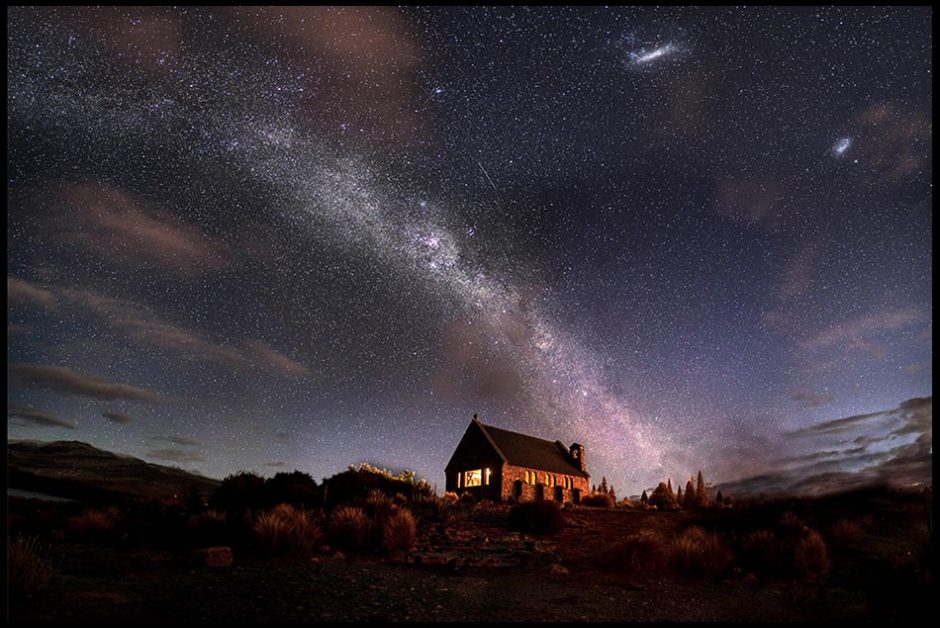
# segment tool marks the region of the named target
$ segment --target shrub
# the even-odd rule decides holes
[[[123,516],[120,510],[115,507],[110,507],[103,510],[88,509],[77,515],[70,518],[67,525],[69,536],[74,539],[84,541],[101,541],[114,540],[119,532],[118,525]]]
[[[783,559],[781,555],[781,549],[772,530],[761,529],[750,533],[743,538],[741,545],[743,562],[746,566],[755,570],[767,572],[776,572],[781,570]]]
[[[607,493],[594,493],[581,498],[581,504],[585,506],[611,508],[615,506],[615,500]]]
[[[662,536],[657,533],[647,530],[642,530],[638,533],[629,535],[620,542],[604,552],[604,557],[600,560],[603,566],[621,571],[631,575],[642,573],[653,573],[662,570],[666,563],[666,544]]]
[[[368,518],[362,509],[354,506],[344,506],[334,510],[330,518],[330,536],[333,544],[351,551],[360,551],[364,549],[368,540],[370,525]]]
[[[403,509],[393,514],[385,523],[383,532],[382,547],[390,553],[407,552],[413,548],[417,537],[417,526],[415,518],[410,511]]]
[[[674,539],[670,546],[669,563],[672,568],[684,574],[693,575],[708,575],[715,576],[723,574],[731,565],[733,561],[733,556],[729,549],[723,544],[720,537],[715,532],[708,532],[697,526],[692,526]]]
[[[392,498],[393,504],[400,507],[408,503],[408,497],[400,492],[396,492]],[[433,497],[421,496],[416,496],[414,500],[426,500]]]
[[[273,509],[258,516],[254,525],[255,537],[261,547],[273,553],[292,552],[298,553],[303,555],[311,553],[322,544],[323,534],[318,524],[308,512],[288,504],[280,504]]]
[[[459,499],[458,495],[454,492],[450,491],[446,491],[441,499],[445,502],[448,502],[452,504],[457,502]]]
[[[37,537],[18,537],[11,543],[8,537],[7,543],[8,585],[11,595],[18,597],[36,594],[46,589],[54,573],[53,568],[47,557],[47,548],[40,545]]]
[[[313,506],[319,502],[318,488],[316,482],[309,474],[296,470],[292,472],[278,472],[271,478],[265,481],[263,488],[265,504],[274,505],[284,503],[290,504],[301,508]]]
[[[366,498],[364,510],[368,517],[374,521],[381,523],[389,516],[396,507],[391,499],[379,489],[372,489]]]
[[[477,500],[474,494],[469,492],[470,491],[465,491],[460,495],[459,500],[459,504],[474,504]]]
[[[542,500],[519,504],[512,507],[509,512],[509,527],[514,530],[539,534],[554,534],[560,532],[564,525],[564,516],[561,508],[556,502]]]

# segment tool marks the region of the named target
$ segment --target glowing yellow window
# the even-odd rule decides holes
[[[489,486],[492,473],[490,468],[486,468],[485,470],[484,468],[484,484]]]
[[[482,470],[480,469],[473,470],[464,472],[464,486],[466,487],[481,486],[482,480]]]

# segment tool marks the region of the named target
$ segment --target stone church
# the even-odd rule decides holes
[[[554,500],[552,501],[579,503],[582,496],[589,494],[590,478],[586,468],[584,447],[576,443],[567,448],[561,441],[550,441],[482,424],[475,415],[445,468],[446,490],[461,494],[468,491],[480,499],[511,501]]]

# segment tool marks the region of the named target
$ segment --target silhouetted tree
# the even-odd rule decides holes
[[[614,487],[611,485],[609,489],[608,493],[611,498],[612,501],[616,504],[617,499]]]
[[[649,504],[655,506],[660,510],[674,510],[678,508],[675,497],[671,490],[670,486],[665,482],[660,483],[649,498]]]
[[[648,497],[646,492],[645,489],[642,493],[640,500],[641,503],[644,504],[648,505]]]
[[[691,478],[686,484],[685,499],[682,503],[681,501],[683,507],[688,508],[693,508],[696,504],[696,495],[695,490],[693,486]]]
[[[608,484],[605,476],[603,476],[598,491],[599,492],[606,494],[608,493]]]
[[[246,471],[241,471],[235,474],[226,476],[211,498],[210,502],[214,508],[222,509],[231,512],[239,512],[259,509],[265,505],[264,479],[255,473]]]
[[[681,505],[679,506],[684,506],[683,494],[682,489],[683,488],[679,487],[676,494],[676,498],[677,504]]]
[[[721,490],[720,489],[717,493],[716,498],[716,503],[719,504],[723,504],[724,500],[724,498]]]
[[[318,489],[316,481],[309,474],[296,470],[292,472],[279,472],[265,482],[266,503],[272,506],[281,503],[288,503],[300,507],[312,507],[318,500]]]
[[[701,506],[706,506],[710,505],[710,498],[708,494],[701,470],[698,473],[696,492],[696,503]]]

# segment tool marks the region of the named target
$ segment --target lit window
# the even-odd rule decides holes
[[[487,467],[484,471],[484,482],[485,486],[490,484],[491,473],[491,469]]]
[[[462,473],[458,473],[457,476],[457,488],[461,488],[462,486]]]
[[[466,487],[481,486],[482,480],[482,470],[480,469],[473,470],[464,472],[464,486]]]

